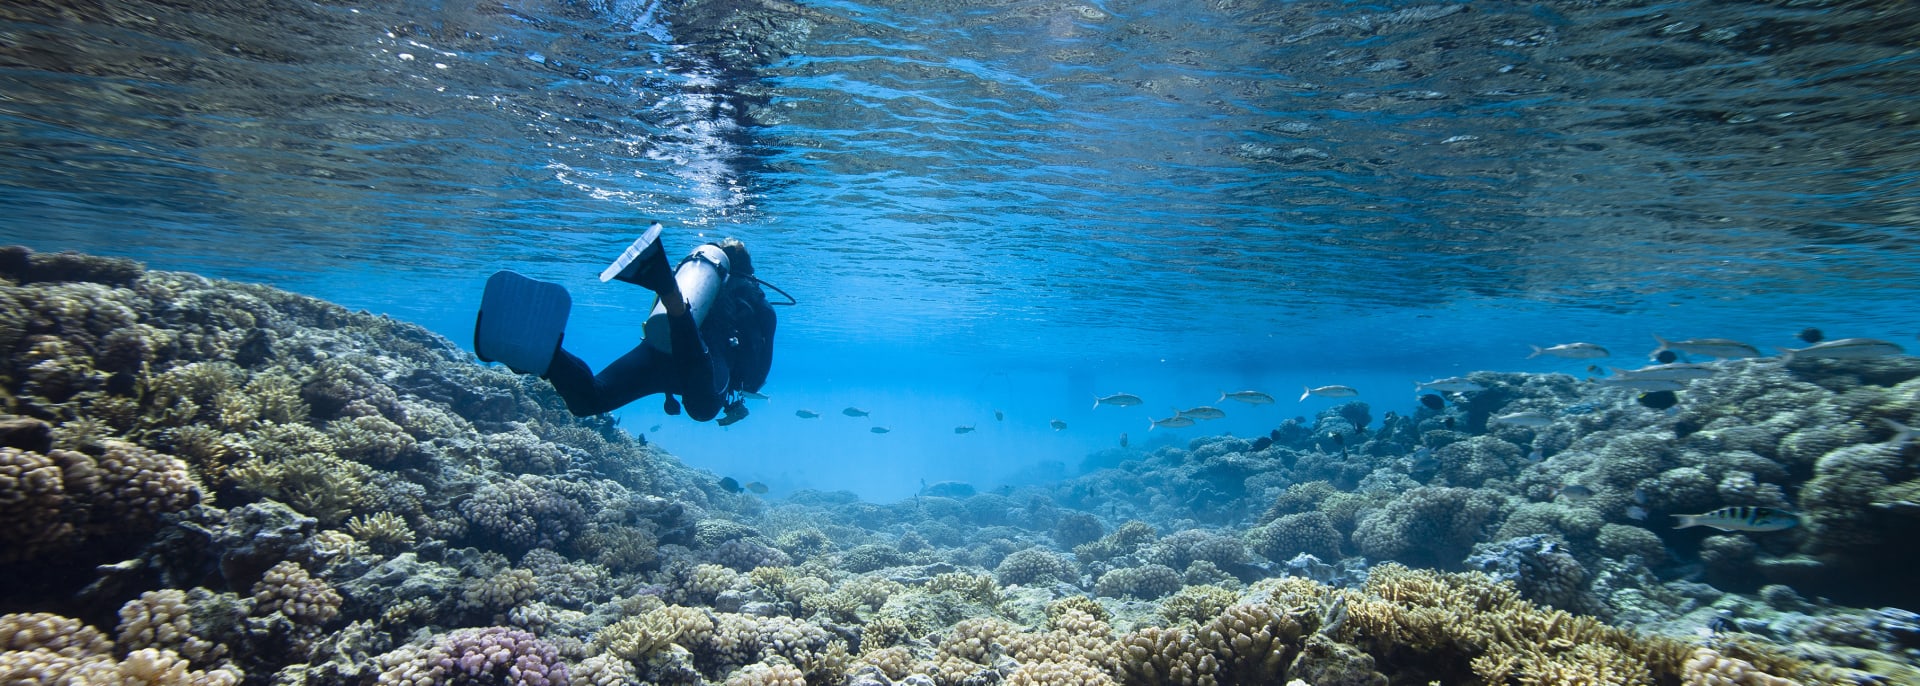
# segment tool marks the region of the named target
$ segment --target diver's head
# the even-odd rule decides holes
[[[729,237],[720,241],[719,246],[727,255],[729,262],[729,270],[732,275],[752,277],[754,272],[750,256],[743,242],[735,238]]]

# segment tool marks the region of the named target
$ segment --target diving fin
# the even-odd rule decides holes
[[[502,270],[492,275],[487,281],[479,314],[476,318],[474,341],[476,355],[482,361],[499,362],[516,372],[544,377],[560,344],[570,311],[571,298],[561,285],[531,279],[511,271]]]

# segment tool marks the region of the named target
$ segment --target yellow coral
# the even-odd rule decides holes
[[[415,535],[404,519],[391,512],[379,512],[372,515],[357,516],[347,521],[346,525],[347,531],[357,538],[368,542],[399,546],[413,543]]]
[[[595,635],[592,644],[594,652],[617,656],[637,665],[644,664],[651,655],[675,643],[689,647],[708,642],[716,632],[716,621],[703,609],[678,606],[664,606],[635,617],[629,617],[604,628]]]

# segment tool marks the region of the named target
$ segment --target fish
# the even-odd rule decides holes
[[[1645,508],[1639,505],[1629,505],[1625,511],[1625,516],[1636,521],[1643,521],[1647,519],[1649,514]]]
[[[1637,403],[1649,408],[1657,410],[1665,410],[1678,405],[1678,398],[1673,390],[1661,390],[1640,394],[1636,399]]]
[[[1534,448],[1526,457],[1527,461],[1531,463],[1537,463],[1543,461],[1545,457],[1543,449],[1539,448]]]
[[[1651,357],[1652,360],[1660,364],[1670,364],[1678,361],[1678,354],[1671,350],[1664,350],[1654,353]]]
[[[1686,385],[1680,381],[1671,379],[1644,378],[1636,377],[1609,377],[1607,378],[1588,378],[1589,382],[1607,386],[1651,392],[1684,390]]]
[[[994,410],[994,416],[996,421],[1004,421],[1004,415],[1002,411]]]
[[[753,391],[746,391],[744,390],[739,392],[743,399],[754,400],[768,400],[769,396]]]
[[[1910,427],[1890,418],[1881,417],[1880,421],[1896,432],[1889,442],[1897,446],[1903,446],[1916,437],[1916,429]]]
[[[842,414],[851,417],[866,417],[870,415],[870,412],[854,407],[848,407],[842,410]]]
[[[973,425],[956,426],[952,431],[956,434],[965,434],[974,431],[976,427]]]
[[[1530,346],[1533,352],[1526,359],[1531,359],[1544,355],[1569,359],[1590,359],[1610,356],[1610,352],[1605,348],[1596,344],[1581,342],[1574,342],[1543,348],[1536,346]]]
[[[1411,463],[1410,468],[1414,471],[1425,471],[1438,468],[1440,462],[1433,455],[1434,451],[1431,447],[1421,446],[1411,454]]]
[[[1250,451],[1256,452],[1264,450],[1273,445],[1273,440],[1266,436],[1260,436],[1253,441],[1250,447]]]
[[[1760,351],[1753,346],[1735,340],[1716,338],[1692,339],[1677,341],[1669,341],[1657,335],[1653,335],[1659,345],[1650,355],[1650,359],[1662,351],[1677,350],[1690,354],[1725,359],[1756,357],[1761,355]]]
[[[1063,420],[1053,419],[1049,423],[1049,425],[1053,430],[1058,431],[1066,429],[1068,425]]]
[[[1702,364],[1673,363],[1648,366],[1633,370],[1624,370],[1617,368],[1610,368],[1615,375],[1613,379],[1648,379],[1681,381],[1712,377],[1717,372],[1714,367]]]
[[[1143,404],[1143,400],[1137,396],[1125,393],[1117,393],[1103,397],[1097,397],[1093,409],[1096,409],[1102,405],[1110,405],[1118,407],[1124,407],[1137,406]]]
[[[1485,387],[1464,377],[1450,377],[1422,383],[1417,381],[1415,384],[1416,392],[1430,390],[1446,392],[1471,392],[1484,391]]]
[[[1419,397],[1419,402],[1429,409],[1437,411],[1444,409],[1445,405],[1444,398],[1437,394],[1424,394]]]
[[[1182,416],[1202,420],[1207,420],[1223,418],[1227,415],[1222,410],[1208,406],[1200,406],[1185,411],[1177,410],[1175,412],[1176,416]]]
[[[1230,392],[1222,392],[1220,397],[1217,401],[1233,400],[1249,404],[1271,404],[1275,402],[1272,396],[1263,392],[1251,390]]]
[[[1809,327],[1802,330],[1797,336],[1801,340],[1809,344],[1816,344],[1824,340],[1824,334],[1819,328]]]
[[[1359,395],[1358,391],[1352,387],[1341,385],[1329,385],[1315,388],[1311,387],[1303,387],[1303,393],[1298,400],[1303,401],[1311,396],[1334,398],[1353,397]]]
[[[1450,416],[1445,418],[1443,423],[1445,428],[1451,430],[1456,427],[1456,421],[1454,417]]]
[[[1580,484],[1565,484],[1556,489],[1554,493],[1554,497],[1564,497],[1573,502],[1577,502],[1584,501],[1592,497],[1594,493],[1591,488]]]
[[[749,482],[743,486],[745,489],[756,494],[763,494],[767,493],[769,489],[768,486],[763,483],[755,481],[757,482]]]
[[[650,426],[649,432],[657,432],[662,429],[662,425],[658,424]]]
[[[1890,342],[1868,338],[1846,338],[1814,344],[1802,349],[1780,349],[1783,361],[1790,361],[1796,357],[1838,359],[1856,359],[1880,357],[1904,354],[1904,350],[1898,345]]]
[[[1536,411],[1523,411],[1490,417],[1487,423],[1494,424],[1503,424],[1527,427],[1540,427],[1549,425],[1553,423],[1552,415]]]
[[[1175,416],[1159,420],[1152,420],[1150,417],[1150,431],[1154,428],[1182,428],[1194,426],[1196,422],[1194,419],[1181,415],[1175,415]]]
[[[795,412],[796,416],[800,418],[807,419],[817,418],[820,417],[819,413],[811,410],[801,409]]]
[[[1129,443],[1129,438],[1127,433],[1124,432],[1119,435],[1119,446],[1123,448],[1128,447]]]
[[[1643,488],[1636,488],[1631,494],[1632,501],[1636,504],[1643,505],[1647,504],[1647,496]]]
[[[718,486],[723,490],[730,493],[740,493],[743,489],[742,485],[735,479],[731,477],[723,477],[718,482]]]
[[[880,426],[870,427],[870,432],[877,434],[885,434],[891,431],[890,427]]]
[[[1777,508],[1749,506],[1732,506],[1697,515],[1673,515],[1676,519],[1675,529],[1704,526],[1723,531],[1767,532],[1787,529],[1799,525],[1799,515]]]

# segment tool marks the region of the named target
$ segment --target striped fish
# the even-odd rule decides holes
[[[1733,506],[1719,509],[1700,515],[1675,515],[1677,522],[1674,528],[1679,529],[1697,526],[1705,526],[1724,531],[1737,531],[1758,532],[1777,531],[1791,528],[1799,524],[1799,517],[1794,513],[1774,508],[1750,506]]]

